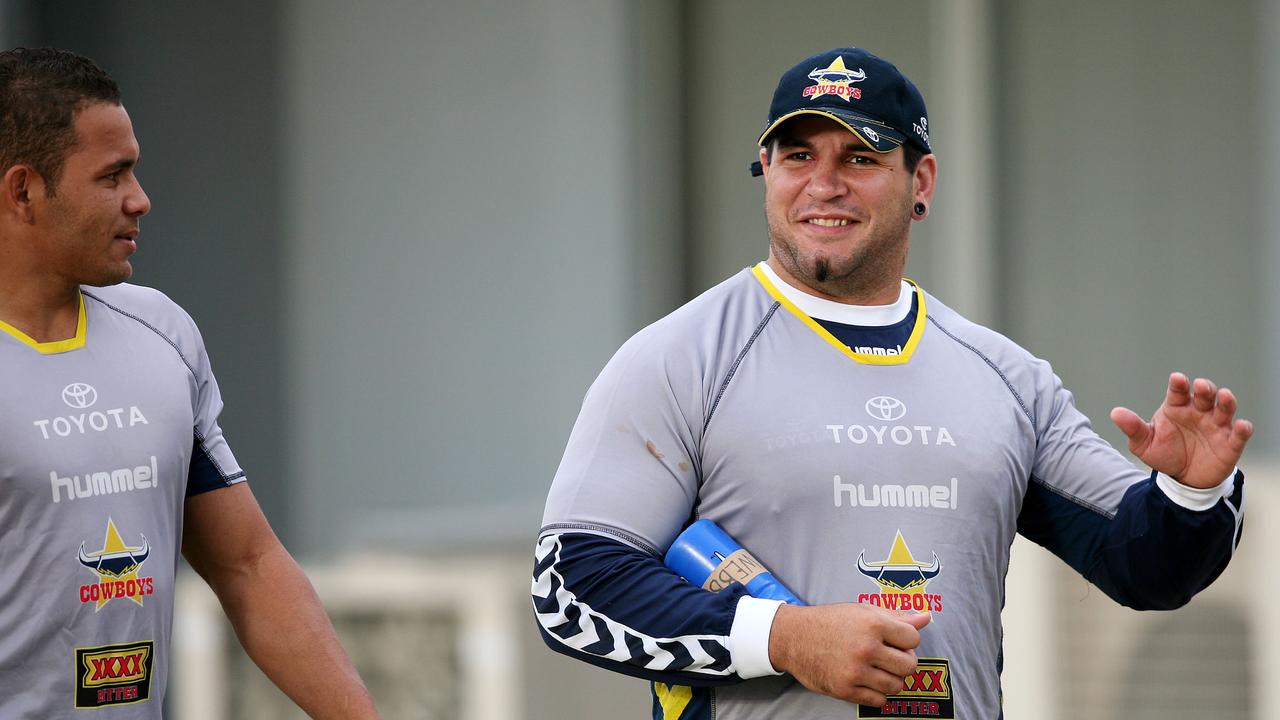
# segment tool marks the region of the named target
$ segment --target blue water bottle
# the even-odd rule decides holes
[[[664,563],[692,584],[715,593],[736,583],[743,584],[752,597],[777,600],[796,605],[806,604],[772,575],[770,571],[713,521],[702,519],[693,523],[677,537],[665,555]]]

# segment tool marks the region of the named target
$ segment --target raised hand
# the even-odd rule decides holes
[[[910,614],[857,604],[833,604],[803,607],[784,604],[778,609],[770,634],[769,658],[776,670],[789,673],[809,690],[858,704],[881,706],[888,696],[902,691],[905,677],[916,669],[915,649],[920,643],[920,630],[932,620],[929,614]]]
[[[1198,378],[1192,383],[1183,373],[1172,373],[1169,379],[1165,400],[1148,422],[1132,410],[1121,407],[1114,408],[1109,416],[1128,438],[1130,451],[1149,466],[1191,487],[1210,488],[1217,486],[1233,471],[1254,428],[1248,420],[1233,418],[1238,404],[1233,393],[1225,388],[1219,389],[1208,379]]]

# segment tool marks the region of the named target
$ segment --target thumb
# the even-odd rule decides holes
[[[932,616],[930,612],[922,613],[906,613],[900,618],[918,630],[922,629],[931,622]]]
[[[1116,407],[1110,412],[1110,417],[1113,422],[1127,437],[1129,441],[1130,450],[1137,453],[1149,442],[1152,431],[1150,425],[1140,416],[1132,410],[1122,407]]]

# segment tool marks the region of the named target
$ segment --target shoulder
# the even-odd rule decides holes
[[[127,283],[121,283],[108,286],[81,286],[83,294],[94,299],[103,304],[112,306],[119,310],[153,314],[167,312],[184,312],[175,302],[162,292],[154,288]]]
[[[992,329],[972,321],[962,315],[926,291],[927,314],[931,327],[940,332],[952,342],[967,348],[973,353],[983,355],[996,362],[1007,363],[1017,363],[1036,362],[1038,358],[1006,336]]]
[[[708,290],[679,308],[636,333],[621,347],[611,363],[639,361],[647,365],[657,364],[672,369],[684,363],[703,368],[728,355],[731,359],[744,349],[767,321],[774,303],[748,270],[743,270]]]
[[[86,305],[95,304],[103,311],[108,312],[148,330],[164,340],[182,355],[189,366],[196,362],[196,356],[203,352],[203,342],[195,322],[185,310],[161,291],[148,287],[125,283],[103,287],[81,287]]]
[[[1033,354],[1005,335],[968,319],[933,296],[926,293],[929,330],[939,333],[946,341],[954,344],[976,360],[987,365],[992,372],[998,375],[1016,398],[1033,426],[1039,428],[1038,418],[1043,415],[1042,400],[1060,384],[1049,363]]]

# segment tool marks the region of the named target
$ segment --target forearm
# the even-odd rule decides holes
[[[284,548],[277,545],[241,568],[225,570],[221,575],[208,578],[248,655],[278,687],[311,717],[318,720],[378,718],[371,698],[340,642],[309,580]]]
[[[1239,514],[1244,478],[1237,475],[1224,490],[1229,492],[1206,510],[1183,507],[1150,479],[1131,486],[1112,516],[1051,489],[1034,478],[1028,489],[1019,520],[1019,532],[1049,549],[1119,603],[1137,609],[1170,609],[1181,606],[1218,576],[1225,567],[1239,536]]]
[[[744,591],[740,586],[715,594],[690,585],[653,556],[622,543],[594,535],[571,533],[545,535],[539,542],[532,588],[534,609],[544,641],[556,651],[617,672],[671,684],[706,686],[741,681],[745,660],[748,677],[773,673],[767,659],[767,632],[754,643],[744,637],[737,611]],[[744,646],[756,644],[755,653]]]
[[[1219,576],[1228,564],[1240,535],[1240,513],[1243,496],[1243,474],[1236,473],[1221,489],[1221,494],[1204,505],[1190,506],[1185,498],[1150,481],[1131,488],[1122,502],[1099,554],[1098,562],[1088,574],[1091,580],[1119,602],[1137,609],[1172,609],[1182,606]],[[1172,486],[1176,481],[1165,479]]]

